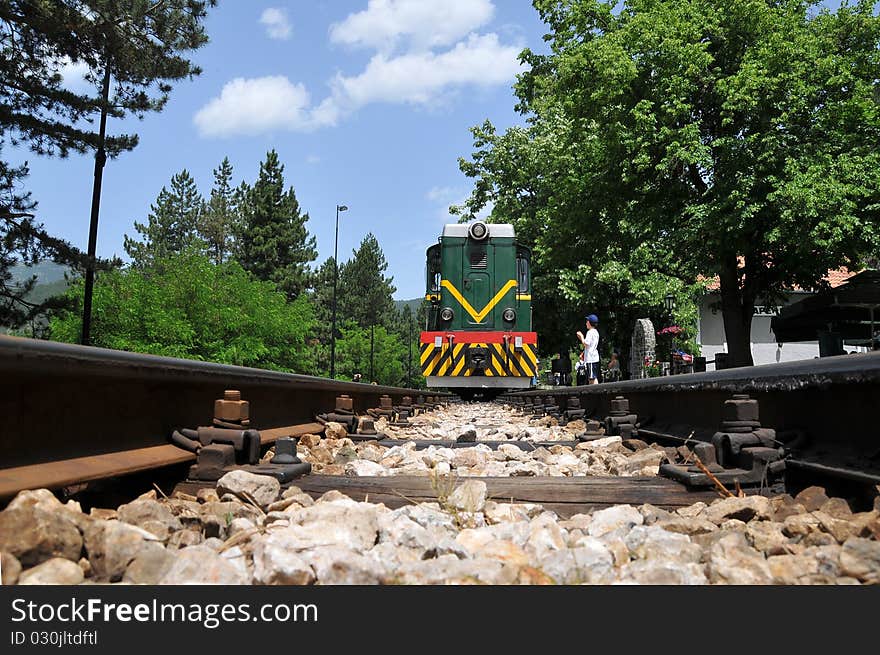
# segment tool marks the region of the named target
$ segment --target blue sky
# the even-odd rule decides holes
[[[458,169],[457,157],[471,155],[472,141],[468,128],[490,118],[500,129],[524,120],[513,111],[512,82],[520,68],[516,57],[524,45],[543,51],[543,25],[527,0],[341,0],[314,2],[221,0],[205,23],[211,42],[192,56],[204,71],[197,79],[177,84],[163,113],[108,124],[110,133],[133,131],[140,135],[139,147],[106,164],[98,236],[98,256],[124,255],[123,234],[134,235],[133,222],[145,220],[151,203],[173,174],[186,167],[196,179],[204,195],[210,192],[212,170],[227,155],[235,168],[234,182],[254,180],[267,151],[275,148],[285,166],[285,178],[310,216],[307,227],[317,238],[320,262],[333,254],[336,204],[346,204],[350,210],[340,215],[339,260],[347,259],[367,232],[374,232],[384,250],[399,300],[423,295],[424,252],[449,219],[446,207],[467,197],[471,184]],[[26,184],[39,204],[38,217],[50,232],[86,249],[94,157],[72,156],[64,161],[27,154],[32,174]],[[66,79],[74,86],[78,77],[73,70]]]

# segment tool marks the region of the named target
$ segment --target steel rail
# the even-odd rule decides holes
[[[707,441],[720,429],[723,420],[724,402],[737,394],[745,394],[758,401],[760,422],[763,427],[775,429],[779,440],[793,445],[792,468],[851,480],[874,481],[880,474],[880,434],[877,411],[880,406],[880,351],[702,373],[677,375],[575,387],[558,387],[509,393],[499,397],[503,401],[551,396],[564,410],[566,398],[577,396],[588,417],[603,419],[610,414],[612,399],[621,396],[629,400],[629,411],[637,416],[643,434]]]
[[[278,436],[322,428],[314,422],[317,414],[333,410],[336,395],[349,394],[357,414],[380,405],[380,396],[389,395],[395,404],[426,391],[342,381],[288,373],[5,336],[0,339],[0,499],[36,485],[55,487],[191,461],[194,455],[168,443],[174,429],[211,424],[214,402],[227,389],[240,389],[243,399],[249,401],[252,427],[262,432],[264,446]]]

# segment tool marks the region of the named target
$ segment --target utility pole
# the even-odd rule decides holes
[[[95,155],[93,194],[92,199],[88,249],[88,257],[85,278],[81,343],[85,345],[90,345],[91,312],[95,270],[96,247],[100,200],[103,171],[106,162],[105,139],[111,75],[109,61],[105,61],[105,69],[102,87],[102,95],[103,101],[100,120],[98,148]]]

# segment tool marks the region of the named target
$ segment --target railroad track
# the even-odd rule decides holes
[[[21,490],[42,487],[56,489],[148,471],[172,468],[182,472],[196,460],[196,454],[169,442],[174,430],[211,425],[213,404],[229,389],[236,389],[250,405],[251,428],[259,430],[262,451],[279,439],[324,430],[316,416],[333,411],[338,396],[347,395],[356,414],[385,404],[400,405],[406,396],[417,398],[418,390],[336,381],[315,377],[19,338],[0,336],[0,413],[3,417],[0,445],[0,500],[8,499]]]
[[[880,353],[697,374],[561,389],[518,392],[498,399],[528,414],[551,415],[562,421],[584,419],[589,426],[581,441],[616,433],[628,439],[691,446],[715,476],[689,466],[665,465],[663,473],[678,482],[654,481],[652,489],[637,480],[597,481],[586,478],[552,482],[530,479],[490,482],[500,497],[559,505],[605,506],[621,499],[677,506],[697,501],[699,494],[712,493],[713,479],[762,488],[780,476],[791,489],[817,481],[856,486],[869,496],[880,482],[880,442],[870,409],[880,396]],[[318,415],[334,419],[334,410],[362,416],[367,410],[400,408],[407,397],[420,401],[418,390],[341,382],[306,376],[14,338],[2,337],[0,341],[0,410],[5,418],[0,448],[0,501],[28,488],[60,489],[142,472],[172,471],[172,479],[185,477],[197,454],[168,441],[175,430],[211,425],[211,409],[226,390],[235,389],[250,403],[252,425],[240,426],[259,430],[258,453],[263,453],[279,439],[323,431]],[[319,495],[334,485],[358,496],[378,498],[432,498],[425,481],[397,478],[352,480],[336,476],[312,476],[296,484]],[[395,444],[379,435],[355,435],[356,423],[349,430],[357,440],[376,439],[388,447]],[[416,446],[460,447],[468,444],[425,440]],[[681,496],[677,483],[683,483],[696,491]],[[210,484],[217,476],[207,475],[201,484]],[[534,449],[537,444],[521,443],[522,449]]]
[[[720,464],[712,469],[723,479],[752,482],[768,468],[784,473],[787,486],[797,489],[813,482],[862,489],[869,494],[875,494],[880,483],[880,432],[876,410],[880,394],[880,352],[727,370],[578,387],[520,392],[500,398],[527,412],[598,419],[610,432],[661,443],[697,445],[697,451]],[[667,470],[663,472],[691,485],[704,486],[710,483],[705,474],[692,470]]]

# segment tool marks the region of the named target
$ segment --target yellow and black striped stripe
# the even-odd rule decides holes
[[[488,351],[489,357],[484,372],[485,376],[508,377],[532,377],[536,374],[537,360],[533,345],[524,343],[519,353],[510,345],[506,351],[503,343],[458,343],[451,346],[445,342],[437,349],[433,343],[421,343],[420,348],[420,363],[423,376],[469,377],[474,373],[474,369],[467,366],[468,359],[467,354],[468,349],[481,348]]]

